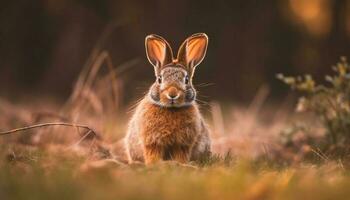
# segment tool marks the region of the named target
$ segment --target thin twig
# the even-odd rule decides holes
[[[323,156],[322,154],[315,150],[311,148],[311,151],[317,155],[318,156],[325,161],[328,161],[327,157]]]
[[[77,128],[76,127],[85,129],[92,132],[91,133],[95,136],[93,137],[97,137],[98,135],[94,130],[85,125],[73,124],[69,123],[58,122],[54,123],[49,123],[37,124],[35,125],[18,128],[7,131],[4,131],[0,132],[0,136],[7,135],[14,133],[28,130],[33,129],[45,127],[50,126],[60,126],[73,127]]]
[[[90,129],[83,137],[80,137],[82,138],[78,140],[80,141],[78,141],[73,145],[72,146],[72,147],[79,146],[79,144],[87,138],[92,132]]]

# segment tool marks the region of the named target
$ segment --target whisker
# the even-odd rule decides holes
[[[136,103],[134,103],[128,108],[126,112],[129,113],[134,112],[134,111],[136,108],[144,98],[144,96],[143,96],[139,98],[134,102]]]
[[[201,84],[196,84],[195,87],[206,87],[215,85],[215,83],[199,83]]]
[[[205,98],[210,98],[210,96],[204,95],[197,92],[197,96],[199,96]]]
[[[196,99],[196,101],[198,104],[210,107],[210,103],[207,102],[199,99]]]
[[[197,102],[200,106],[201,110],[204,110],[209,113],[212,113],[212,110],[210,108],[210,104],[207,103]]]
[[[202,100],[201,100],[197,98],[196,101],[201,102],[199,103],[204,103],[209,105],[209,102]]]

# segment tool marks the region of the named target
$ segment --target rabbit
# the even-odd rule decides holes
[[[204,33],[198,33],[189,37],[183,42],[178,51],[177,58],[173,57],[172,49],[167,41],[160,36],[154,34],[148,35],[145,39],[146,54],[149,62],[153,65],[156,78],[155,83],[150,87],[149,91],[137,106],[129,122],[128,130],[124,139],[127,158],[129,163],[141,162],[147,165],[162,161],[170,160],[185,163],[198,160],[202,156],[211,154],[211,142],[209,129],[203,119],[196,102],[196,91],[192,84],[192,80],[195,69],[202,61],[205,57],[208,44],[208,36]]]

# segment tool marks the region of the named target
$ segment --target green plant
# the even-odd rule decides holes
[[[350,67],[345,57],[341,57],[341,61],[331,68],[335,71],[335,75],[326,75],[325,80],[329,83],[324,85],[320,84],[317,84],[311,75],[298,76],[294,77],[290,76],[285,76],[282,74],[277,74],[277,78],[289,85],[292,89],[303,93],[303,96],[299,98],[297,106],[297,111],[308,111],[315,114],[316,118],[322,122],[322,124],[326,130],[322,146],[324,150],[329,150],[335,148],[344,148],[350,141]]]

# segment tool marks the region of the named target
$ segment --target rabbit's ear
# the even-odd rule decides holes
[[[205,57],[208,44],[208,36],[204,33],[198,33],[193,35],[186,39],[179,49],[177,58],[179,62],[180,62],[191,69],[192,70],[198,65],[201,63],[204,58]]]
[[[172,50],[170,46],[166,40],[160,36],[153,34],[149,35],[145,38],[145,45],[147,57],[149,61],[156,69],[161,67],[172,62],[173,60],[173,55]]]

